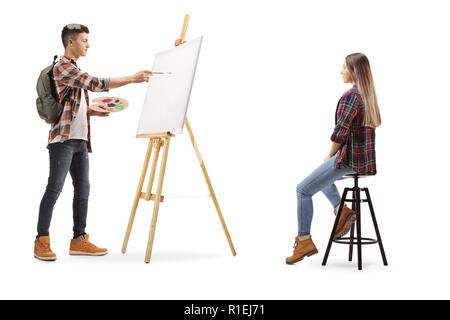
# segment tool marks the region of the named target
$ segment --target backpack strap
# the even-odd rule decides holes
[[[49,76],[51,80],[51,88],[53,97],[60,103],[64,105],[66,101],[68,101],[70,98],[72,94],[73,90],[73,88],[69,87],[68,86],[64,88],[62,95],[62,99],[60,101],[58,94],[57,95],[56,84],[53,75],[53,69],[57,61],[59,55],[55,55],[54,58],[53,62],[53,66],[49,72]]]
[[[52,65],[48,73],[48,76],[50,80],[50,85],[51,93],[55,100],[57,100],[59,103],[59,97],[57,93],[56,87],[53,75],[53,69],[56,63],[57,55],[55,55],[54,58]]]

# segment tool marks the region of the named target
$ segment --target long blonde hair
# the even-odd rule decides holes
[[[375,128],[381,125],[381,120],[376,93],[372,76],[369,60],[363,53],[354,53],[347,56],[345,60],[346,64],[351,76],[362,96],[365,107],[365,125],[370,127]]]

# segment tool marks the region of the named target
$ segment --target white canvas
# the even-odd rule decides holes
[[[202,40],[202,36],[198,38],[185,43],[179,46],[159,53],[155,55],[152,71],[157,72],[170,72],[170,74],[154,74],[150,79],[139,123],[137,134],[147,134],[169,132],[176,134],[182,133],[183,129],[194,77]]]

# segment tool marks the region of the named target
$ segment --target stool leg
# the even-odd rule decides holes
[[[356,192],[356,219],[357,239],[357,243],[358,263],[358,270],[362,270],[362,256],[361,229],[361,216],[360,195],[360,189],[361,188],[357,187]]]
[[[334,225],[331,234],[328,244],[322,263],[323,266],[325,266],[327,261],[328,257],[332,244],[337,227],[342,211],[343,206],[345,202],[346,198],[349,188],[345,188],[341,200],[338,212],[336,216]]]
[[[350,234],[349,254],[349,261],[352,261],[353,254],[353,250],[354,232],[354,224],[352,224]],[[355,202],[352,202],[352,210],[355,212],[356,209]],[[355,200],[356,198],[355,192],[353,190],[352,195],[352,199]]]
[[[384,265],[387,266],[388,264],[383,246],[376,219],[372,203],[368,189],[369,188],[365,188],[364,190],[368,201],[369,207],[371,214],[375,230],[382,257]]]
[[[353,249],[354,233],[354,224],[352,224],[350,233],[350,237],[349,254],[349,261],[352,261],[353,253]]]

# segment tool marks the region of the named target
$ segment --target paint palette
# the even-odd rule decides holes
[[[125,99],[117,97],[100,97],[92,100],[92,102],[95,102],[96,104],[90,106],[90,109],[94,110],[94,111],[107,113],[108,112],[118,112],[123,110],[127,108],[128,107],[128,103]]]

